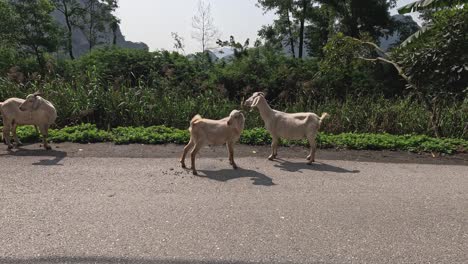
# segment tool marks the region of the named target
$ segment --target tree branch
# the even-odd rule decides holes
[[[381,49],[378,45],[372,42],[363,41],[359,39],[352,37],[351,38],[361,43],[362,44],[364,44],[369,45],[373,47],[378,51],[383,54],[387,59],[388,57],[388,56],[386,52]]]
[[[412,85],[412,83],[409,77],[405,74],[403,70],[397,63],[387,59],[381,57],[373,58],[375,59],[370,58],[358,57],[360,59],[373,62],[380,61],[393,65],[396,70],[398,71],[399,75],[405,79],[408,83]]]

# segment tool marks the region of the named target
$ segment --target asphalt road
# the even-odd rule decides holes
[[[78,263],[275,263],[468,263],[468,163],[465,156],[435,158],[398,152],[375,152],[317,151],[317,164],[308,167],[301,156],[307,151],[301,148],[279,149],[281,160],[269,161],[265,158],[269,148],[237,146],[239,170],[231,170],[224,148],[204,149],[197,164],[200,176],[194,176],[179,166],[176,158],[183,146],[116,146],[109,144],[84,145],[74,144],[53,145],[54,150],[47,152],[39,149],[37,144],[12,152],[0,148],[0,264]]]

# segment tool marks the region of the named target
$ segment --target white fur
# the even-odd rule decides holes
[[[316,144],[315,139],[322,120],[330,116],[326,113],[323,113],[321,117],[320,117],[314,113],[309,112],[301,113],[287,113],[275,110],[270,107],[265,99],[264,94],[260,92],[256,92],[249,98],[245,101],[245,105],[253,108],[258,107],[261,116],[264,121],[266,129],[270,132],[272,139],[272,152],[268,159],[273,160],[277,155],[277,148],[279,143],[279,139],[282,138],[296,140],[307,138],[311,147],[310,150],[310,154],[307,156],[308,164],[311,164],[315,160]]]
[[[10,139],[10,132],[12,132],[15,142],[19,145],[21,144],[16,133],[16,129],[18,125],[33,125],[38,127],[43,137],[44,144],[44,148],[51,149],[47,142],[48,130],[49,126],[55,122],[57,115],[56,110],[53,104],[38,95],[38,93],[27,95],[26,100],[18,98],[12,98],[8,99],[2,103],[0,103],[0,110],[2,117],[4,126],[3,129],[3,135],[5,142],[10,150],[13,146]]]
[[[198,115],[194,116],[191,121],[189,130],[190,132],[190,142],[185,146],[184,151],[180,160],[182,167],[185,167],[185,157],[188,151],[191,150],[191,167],[194,175],[198,174],[195,167],[195,157],[198,151],[205,145],[221,145],[226,143],[229,151],[229,160],[233,168],[237,168],[233,156],[233,145],[239,138],[241,133],[244,128],[245,119],[240,110],[233,110],[228,117],[218,120],[205,119]]]

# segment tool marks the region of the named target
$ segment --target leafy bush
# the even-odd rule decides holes
[[[65,142],[84,143],[107,142],[113,140],[112,134],[106,131],[98,129],[95,125],[91,124],[82,124],[76,126],[66,127],[59,129],[50,129],[48,139],[52,142]],[[36,142],[40,141],[41,137],[35,130],[32,126],[19,126],[18,129],[18,136],[22,142],[27,143]]]
[[[457,152],[464,152],[468,151],[468,140],[445,138],[433,138],[422,135],[406,135],[398,136],[389,134],[351,133],[334,134],[320,133],[317,138],[318,148],[339,148],[363,150],[401,150],[417,152],[435,152],[451,154]],[[162,126],[140,127],[120,127],[107,131],[97,129],[95,125],[87,124],[82,124],[77,126],[63,128],[59,130],[55,129],[50,130],[50,134],[49,139],[53,142],[74,142],[81,143],[104,142],[113,142],[117,144],[144,143],[142,144],[164,144],[168,143],[185,144],[189,141],[190,136],[188,130],[184,130]],[[271,144],[271,138],[268,132],[264,128],[244,129],[240,139],[240,144],[257,145]],[[25,126],[18,129],[18,136],[24,142],[37,142],[41,139],[32,126]],[[308,146],[308,142],[305,140],[294,141],[282,140],[280,144],[285,146],[294,145]]]
[[[26,85],[19,85],[4,79],[0,78],[0,101],[10,97],[23,97],[39,89],[44,93],[44,97],[54,103],[58,112],[57,127],[85,123],[94,123],[99,128],[110,129],[120,126],[143,126],[162,125],[184,129],[188,127],[190,119],[196,114],[200,114],[205,118],[217,119],[227,116],[232,109],[240,109],[240,104],[229,100],[217,92],[208,90],[197,96],[187,96],[172,90],[169,85],[154,87],[143,85],[134,87],[122,86],[114,89],[102,85],[93,73],[89,73],[90,82],[70,83],[62,79],[55,79],[42,83],[31,82]],[[362,97],[358,98],[348,97],[343,100],[332,100],[318,101],[311,97],[304,97],[297,103],[285,103],[279,100],[271,100],[271,106],[275,109],[290,112],[312,111],[320,115],[323,111],[330,113],[331,117],[324,122],[321,130],[326,132],[335,134],[347,132],[364,133],[417,134],[431,135],[431,129],[428,123],[428,114],[423,105],[410,97],[403,99],[386,99],[382,97]],[[464,102],[448,102],[441,111],[441,122],[444,135],[456,138],[468,138],[468,134],[465,128],[465,123],[468,118],[468,100]],[[246,127],[251,128],[264,126],[257,109],[246,113]]]
[[[358,59],[358,57],[374,57],[374,52],[341,33],[338,33],[330,39],[323,49],[324,55],[323,59],[319,62],[319,69],[317,76],[314,80],[314,85],[320,92],[322,96],[344,99],[348,96],[372,96],[384,94],[387,98],[393,98],[396,94],[401,95],[405,94],[404,89],[404,84],[398,76],[396,71],[391,66],[378,64],[373,65],[363,60]],[[366,40],[372,40],[364,36]]]
[[[114,141],[117,144],[141,143],[148,144],[159,144],[170,143],[183,144],[189,141],[190,136],[187,130],[182,130],[173,128],[169,128],[164,126],[152,126],[150,127],[119,127],[112,130]]]

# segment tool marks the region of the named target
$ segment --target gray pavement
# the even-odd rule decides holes
[[[237,148],[256,149],[250,156],[247,150],[239,150],[242,154],[235,160],[242,169],[232,170],[227,160],[224,148],[202,150],[197,166],[201,176],[194,176],[179,166],[176,156],[181,152],[182,146],[131,146],[62,144],[48,152],[39,149],[37,144],[12,152],[0,149],[0,263],[24,264],[29,263],[236,263],[468,263],[468,167],[464,159],[454,162],[423,162],[428,160],[416,157],[417,163],[386,162],[381,159],[342,160],[328,157],[339,157],[340,151],[333,155],[321,149],[317,153],[317,164],[308,167],[303,159],[298,157],[305,149],[279,149],[281,160],[267,161],[264,155],[269,148],[237,146]],[[395,161],[400,154],[394,152],[388,161]],[[380,156],[383,152],[365,152]],[[343,156],[354,156],[347,152]]]

